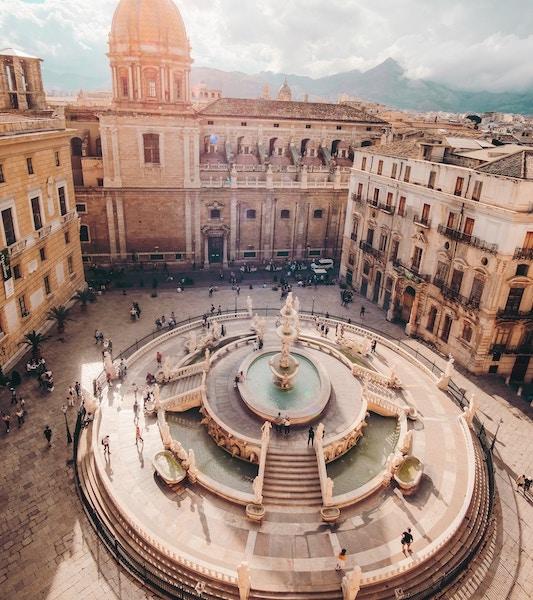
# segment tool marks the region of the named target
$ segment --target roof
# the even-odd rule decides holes
[[[357,151],[361,151],[373,154],[402,158],[411,158],[416,159],[420,158],[420,144],[425,142],[421,140],[416,140],[406,140],[393,142],[388,144],[365,147],[357,148]]]
[[[478,150],[473,150],[458,152],[453,153],[467,158],[471,158],[483,162],[490,162],[520,151],[528,148],[527,147],[515,144],[506,144],[499,146],[495,146]]]
[[[484,148],[488,148],[493,147],[493,144],[483,139],[472,138],[470,137],[466,137],[446,136],[445,140],[448,145],[456,150],[460,149],[469,150],[478,150]]]
[[[20,50],[13,48],[9,47],[11,48],[5,48],[0,50],[0,55],[3,56],[13,56],[21,58],[25,58],[37,60],[43,60],[38,57],[33,56],[26,53]]]
[[[324,121],[363,122],[382,124],[387,124],[383,120],[347,105],[335,104],[254,99],[220,98],[199,111],[199,115],[209,116],[294,119],[310,121],[316,120]]]
[[[477,168],[477,171],[485,173],[510,177],[525,179],[533,179],[533,148],[522,148],[518,151],[487,163]]]

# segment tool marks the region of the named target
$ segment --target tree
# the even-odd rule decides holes
[[[81,302],[81,306],[82,310],[86,310],[88,302],[92,302],[95,300],[95,296],[93,292],[87,288],[82,290],[78,290],[75,295],[75,298]]]
[[[20,344],[25,344],[31,348],[32,356],[33,359],[38,360],[40,359],[40,347],[48,338],[45,334],[37,333],[34,329],[31,332],[25,335],[23,340]]]
[[[70,311],[64,305],[60,305],[49,310],[48,315],[49,318],[56,321],[58,333],[63,333],[65,329],[65,325],[67,321],[71,320],[69,313]]]

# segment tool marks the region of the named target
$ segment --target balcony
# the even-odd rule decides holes
[[[533,248],[516,248],[513,257],[514,260],[533,260]]]
[[[429,229],[431,226],[431,220],[427,217],[423,215],[414,215],[413,220],[415,224]]]
[[[476,310],[478,310],[480,306],[480,298],[468,297],[464,296],[454,289],[447,286],[444,280],[434,276],[433,281],[434,285],[439,288],[444,298],[456,302],[465,308]]]
[[[525,311],[520,311],[516,309],[512,308],[504,308],[497,311],[497,317],[501,319],[512,320],[533,319],[533,310]]]
[[[393,260],[393,266],[397,272],[398,272],[408,279],[410,279],[418,283],[430,281],[430,276],[426,274],[420,273],[419,268],[413,265],[410,267],[404,264],[399,260]]]
[[[385,204],[380,203],[378,206],[380,210],[387,214],[392,215],[393,215],[395,211],[395,207],[391,205]]]
[[[493,254],[497,253],[498,249],[498,245],[489,243],[482,240],[477,237],[467,234],[456,229],[450,228],[439,223],[438,228],[438,232],[442,235],[451,239],[471,246]]]
[[[361,241],[360,244],[360,248],[363,252],[364,253],[369,254],[377,259],[381,261],[383,260],[384,253],[381,251],[375,248],[369,243],[365,241]]]
[[[533,355],[533,347],[529,344],[523,344],[515,346],[507,346],[504,344],[495,344],[490,347],[489,354],[510,354]]]
[[[364,204],[364,202],[362,196],[358,194],[354,193],[352,195],[352,201],[358,204]]]
[[[9,255],[13,258],[23,252],[27,245],[27,241],[28,240],[24,239],[14,243],[14,244],[8,247]]]
[[[64,224],[68,223],[73,220],[77,217],[77,215],[76,211],[71,211],[62,216],[62,220]]]
[[[52,225],[50,224],[43,227],[36,232],[36,236],[35,236],[38,241],[42,241],[43,240],[51,233],[52,229]]]

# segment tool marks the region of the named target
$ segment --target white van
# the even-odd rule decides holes
[[[331,259],[323,258],[319,258],[314,261],[311,265],[311,269],[316,272],[317,269],[322,269],[329,270],[334,268],[334,261]]]

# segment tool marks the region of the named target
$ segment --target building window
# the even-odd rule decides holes
[[[174,88],[174,95],[175,99],[179,100],[181,98],[182,94],[182,89],[181,78],[179,75],[175,75],[173,80]]]
[[[473,279],[471,291],[469,299],[471,303],[480,304],[482,295],[484,290],[485,280],[481,276],[477,276]]]
[[[311,129],[311,124],[306,124],[305,128],[307,129]]]
[[[391,177],[392,179],[396,179],[397,173],[397,163],[393,163],[392,165],[391,172]]]
[[[398,210],[398,214],[401,216],[405,216],[406,208],[406,197],[402,195],[399,199]]]
[[[394,240],[392,241],[391,252],[391,261],[393,262],[397,261],[398,257],[399,249],[399,240]]]
[[[349,254],[348,261],[349,265],[353,266],[355,263],[355,255],[353,254]]]
[[[256,219],[256,210],[254,209],[247,209],[246,212],[246,218],[249,219]]]
[[[221,217],[221,213],[220,209],[211,209],[210,212],[210,219],[220,219]]]
[[[149,79],[147,83],[148,91],[148,97],[151,98],[156,98],[157,96],[157,89],[156,80],[154,79]]]
[[[256,258],[256,252],[254,251],[244,251],[243,253],[243,257],[246,258]]]
[[[463,271],[457,269],[453,269],[452,274],[450,285],[451,290],[452,290],[457,293],[460,293],[463,278],[464,274]]]
[[[67,259],[67,265],[69,275],[74,273],[73,261],[73,257],[72,256],[68,256]]]
[[[122,76],[120,79],[121,88],[121,92],[123,97],[128,97],[129,93],[128,78],[127,76]]]
[[[452,325],[452,319],[449,314],[445,315],[444,322],[440,337],[441,337],[442,341],[447,342],[448,342],[449,337]]]
[[[475,220],[471,218],[467,217],[465,220],[464,228],[463,229],[463,233],[468,239],[472,236],[475,222]]]
[[[164,259],[164,255],[161,253],[156,253],[154,254],[150,254],[149,256],[150,260],[155,261],[163,261]]]
[[[86,214],[87,212],[87,207],[86,203],[76,203],[76,209],[77,213],[82,214]]]
[[[30,199],[32,212],[33,217],[34,227],[36,231],[42,228],[43,225],[42,222],[40,204],[40,197],[34,197]]]
[[[20,265],[16,264],[18,265],[13,265],[12,268],[13,277],[17,280],[21,278],[21,272]]]
[[[406,166],[404,176],[404,182],[409,182],[410,180],[411,172],[411,168],[410,166]]]
[[[279,257],[288,257],[289,255],[289,251],[277,251],[276,255]]]
[[[363,184],[359,182],[357,192],[357,198],[360,200],[362,198],[363,190]]]
[[[275,128],[279,128],[279,123],[274,123],[273,126]]]
[[[62,186],[58,188],[58,195],[60,210],[60,214],[64,216],[67,212],[66,196],[65,192],[65,188],[66,187]]]
[[[362,157],[361,166],[361,170],[365,171],[366,170],[367,158],[368,157]]]
[[[370,228],[367,231],[366,241],[369,246],[371,246],[373,245],[374,233],[374,229]]]
[[[342,127],[341,125],[337,125],[336,128],[336,130],[340,131],[341,129],[342,131]]]
[[[16,237],[15,233],[13,217],[11,207],[6,209],[2,210],[1,214],[6,244],[8,247],[16,242]]]
[[[159,134],[143,134],[144,154],[144,160],[145,164],[160,164],[159,139]]]
[[[388,236],[384,234],[381,234],[380,239],[379,246],[379,250],[383,252],[385,252],[387,244],[388,238]]]
[[[519,311],[524,291],[524,288],[519,287],[515,287],[510,289],[508,297],[505,308],[506,312],[514,313],[518,313]]]
[[[429,188],[434,190],[436,178],[436,171],[431,171],[429,176],[428,187]]]
[[[55,163],[56,167],[59,167],[61,164],[60,158],[60,154],[59,151],[55,151]]]
[[[462,335],[462,339],[467,342],[469,343],[471,341],[472,337],[472,333],[473,333],[471,325],[467,322],[465,322],[463,328]]]
[[[24,294],[22,294],[22,295],[18,297],[18,301],[20,313],[21,317],[24,318],[28,316],[29,312],[26,305],[26,300]]]
[[[474,185],[474,188],[472,194],[472,200],[477,201],[481,200],[480,199],[483,183],[482,181],[476,181]]]
[[[457,177],[456,182],[454,193],[454,195],[459,196],[461,196],[464,182],[464,178],[460,177]]]
[[[313,211],[313,218],[318,219],[322,219],[323,217],[323,211],[322,209],[318,209]]]
[[[102,178],[97,178],[97,186],[99,187],[103,187],[104,183],[104,179]]]
[[[378,163],[377,173],[378,175],[382,175],[383,169],[383,160],[379,160]]]
[[[26,160],[27,164],[27,171],[29,175],[33,175],[34,173],[32,158],[30,157],[29,156]]]
[[[418,272],[420,268],[422,256],[422,252],[423,252],[422,248],[415,246],[411,265],[413,269],[414,270]]]
[[[65,231],[64,234],[64,238],[65,244],[69,244],[70,242],[70,235],[69,231]]]
[[[45,247],[41,247],[39,251],[41,261],[45,261],[46,259],[46,251]]]
[[[519,264],[517,266],[515,275],[518,276],[527,276],[529,268],[529,264]]]
[[[391,208],[392,206],[393,193],[388,191],[386,199],[386,204],[387,208]]]
[[[0,183],[5,183],[5,178],[3,169],[3,165],[1,163],[0,166]]]
[[[437,268],[436,273],[434,279],[434,283],[437,285],[443,285],[446,281],[449,267],[448,263],[441,261],[437,261]]]
[[[373,197],[373,201],[374,205],[377,205],[379,201],[380,190],[377,188],[374,189]]]
[[[286,209],[282,209],[280,215],[282,220],[283,219],[289,219],[290,217],[290,211]]]
[[[180,261],[178,260],[183,260],[183,253],[176,253],[175,256],[175,260]]]
[[[241,127],[245,127],[247,126],[247,122],[241,122]]]
[[[85,225],[81,225],[80,228],[80,242],[90,242],[90,237],[89,226]]]
[[[49,276],[48,275],[44,277],[44,284],[46,296],[51,294],[51,288]]]
[[[437,315],[437,308],[433,306],[432,306],[429,312],[426,328],[429,332],[433,333],[435,325],[435,323]]]
[[[210,120],[208,120],[207,124],[210,125],[214,125],[214,121]]]

